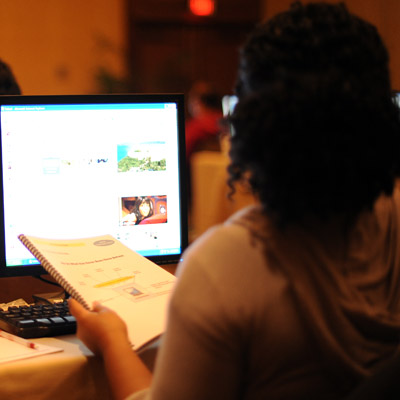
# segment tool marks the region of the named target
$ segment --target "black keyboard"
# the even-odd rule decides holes
[[[67,302],[63,302],[50,304],[38,304],[18,306],[10,306],[7,311],[0,310],[0,329],[23,338],[34,338],[56,336],[76,333],[76,319],[70,314]]]

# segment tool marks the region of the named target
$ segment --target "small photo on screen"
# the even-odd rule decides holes
[[[166,152],[166,143],[161,141],[159,142],[131,143],[129,144],[120,144],[117,149],[118,153],[118,172],[122,173],[133,172],[135,173],[155,171],[166,171],[166,160],[165,156]]]
[[[163,195],[159,195],[157,196],[146,196],[124,197],[121,198],[120,221],[120,226],[127,226],[151,224],[167,223],[167,196]]]

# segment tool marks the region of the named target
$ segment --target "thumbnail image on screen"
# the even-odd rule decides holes
[[[126,226],[167,223],[167,196],[163,195],[161,196],[151,196],[125,197],[121,198],[121,215],[120,226]]]

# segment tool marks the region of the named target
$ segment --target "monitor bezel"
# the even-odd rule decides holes
[[[156,93],[146,94],[126,93],[124,94],[105,94],[63,95],[14,95],[0,96],[0,109],[2,105],[43,104],[57,104],[124,103],[175,102],[177,106],[178,136],[178,157],[180,188],[181,244],[181,253],[177,254],[168,254],[156,256],[148,256],[147,258],[159,265],[175,264],[179,262],[183,252],[188,245],[188,226],[186,165],[185,148],[185,127],[184,120],[185,116],[184,95],[180,93]],[[47,275],[47,273],[40,264],[29,266],[19,266],[7,267],[5,260],[5,238],[4,215],[3,173],[2,162],[2,145],[0,140],[0,278],[6,277],[33,276]],[[2,133],[0,124],[0,139]],[[1,110],[0,112],[0,122],[1,120]]]

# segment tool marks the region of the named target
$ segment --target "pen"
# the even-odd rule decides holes
[[[8,333],[2,330],[0,330],[0,337],[2,337],[9,340],[20,344],[32,349],[36,349],[38,348],[36,344],[32,342],[19,337]]]

